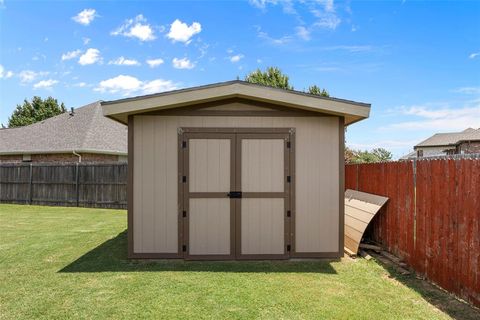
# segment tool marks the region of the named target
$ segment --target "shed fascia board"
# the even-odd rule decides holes
[[[262,101],[294,108],[312,111],[332,114],[333,115],[344,116],[349,120],[347,124],[369,117],[370,105],[346,100],[315,96],[299,92],[246,83],[241,81],[235,81],[168,92],[152,95],[143,96],[112,101],[102,102],[104,115],[126,124],[128,115],[142,113],[155,110],[161,110],[180,107],[198,103],[202,103],[230,98],[245,98],[254,101]]]

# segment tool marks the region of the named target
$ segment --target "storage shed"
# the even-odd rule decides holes
[[[237,81],[227,82],[101,103],[104,115],[128,125],[128,161],[129,165],[128,196],[128,254],[130,258],[229,259],[273,259],[339,257],[343,256],[344,238],[344,127],[369,116],[370,105],[346,100],[311,95],[301,92],[279,89]]]

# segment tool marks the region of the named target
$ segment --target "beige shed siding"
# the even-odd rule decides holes
[[[177,225],[178,221],[177,210],[177,154],[168,151],[177,149],[177,141],[176,126],[165,119],[149,117],[135,117],[134,132],[134,150],[135,155],[134,168],[134,252],[139,253],[176,253],[178,249],[178,234]]]
[[[228,192],[230,189],[230,139],[190,139],[190,146],[189,172],[190,180],[190,192]]]
[[[338,252],[339,192],[339,156],[338,117],[263,117],[183,116],[134,116],[134,146],[135,150],[134,173],[134,252],[177,252],[177,152],[177,128],[182,127],[292,127],[296,129],[296,166],[295,170],[296,196],[295,222],[296,234],[295,244],[297,252]],[[155,161],[163,156],[167,157],[165,162]],[[160,233],[163,237],[155,238],[156,233]],[[152,186],[157,189],[148,191]],[[154,175],[157,170],[161,171]]]
[[[242,139],[242,147],[241,190],[244,192],[284,192],[284,141],[281,139]]]
[[[190,199],[189,234],[189,255],[230,254],[230,200],[227,198],[214,199],[216,198],[211,198],[207,199]]]
[[[339,149],[338,118],[305,118],[297,128],[296,139],[296,216],[295,227],[296,237],[295,248],[297,252],[338,252],[339,227],[339,201]]]
[[[241,242],[242,254],[284,254],[284,199],[280,198],[266,199],[246,198],[242,199],[241,218]]]

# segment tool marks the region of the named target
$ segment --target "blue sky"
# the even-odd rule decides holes
[[[97,100],[106,100],[241,78],[254,69],[277,66],[287,73],[296,89],[303,90],[313,83],[326,88],[333,96],[372,104],[371,117],[348,128],[347,144],[355,148],[367,149],[382,147],[389,149],[398,157],[409,151],[412,146],[436,132],[460,131],[468,127],[480,127],[480,1],[267,1],[158,2],[18,1],[0,0],[0,122],[5,124],[15,105],[35,95],[46,97],[50,95],[64,102],[68,108],[81,106]]]

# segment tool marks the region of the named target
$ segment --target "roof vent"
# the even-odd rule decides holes
[[[73,107],[72,107],[69,114],[71,115],[69,116],[74,116],[75,112]]]

